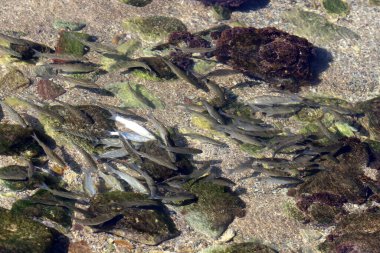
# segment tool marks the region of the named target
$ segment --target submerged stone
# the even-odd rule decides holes
[[[119,0],[122,2],[129,5],[137,7],[143,7],[151,3],[153,1],[151,0]]]
[[[380,6],[380,0],[369,0],[370,5],[376,6]]]
[[[186,27],[179,19],[171,17],[161,16],[151,16],[147,17],[142,17],[130,19],[124,22],[123,26],[127,30],[140,36],[144,40],[150,42],[157,42],[165,40],[168,35],[173,32],[180,31],[186,31],[187,29]]]
[[[130,86],[125,83],[117,83],[113,84],[107,85],[107,89],[114,93],[122,101],[124,106],[135,108],[147,108],[151,107],[152,108],[161,109],[165,107],[164,103],[160,100],[144,87],[141,85],[130,83]],[[134,90],[132,92],[130,87]]]
[[[5,75],[0,78],[0,95],[7,96],[12,94],[25,88],[30,85],[30,81],[19,69],[15,68],[11,68]]]
[[[265,245],[257,242],[246,242],[242,243],[235,243],[228,245],[222,245],[212,246],[206,249],[201,251],[200,253],[273,253],[278,252],[268,246]]]
[[[341,15],[345,15],[344,16],[348,14],[350,10],[348,3],[344,0],[323,0],[323,3],[322,1],[323,6],[326,10],[329,13]]]
[[[34,142],[31,136],[32,130],[28,128],[24,128],[20,125],[8,124],[0,124],[0,155],[11,155],[18,154],[29,149],[33,147]]]
[[[47,80],[41,79],[43,80],[39,80],[37,84],[37,92],[39,96],[40,97],[44,100],[47,100],[54,99],[62,95],[66,92],[64,88],[61,86],[49,80]]]
[[[238,27],[230,29],[224,30],[217,39],[215,54],[218,61],[230,65],[234,68],[248,75],[261,78],[271,83],[279,84],[281,88],[297,91],[300,85],[311,81],[312,77],[311,65],[313,58],[313,45],[305,39],[287,33],[271,27],[267,28],[258,29],[251,27],[247,28]]]
[[[6,253],[22,252],[35,253],[48,252],[52,249],[54,238],[52,233],[49,228],[22,215],[17,215],[6,210],[1,208],[0,211],[0,246],[1,252]]]
[[[73,22],[61,20],[56,20],[55,22],[54,20],[53,26],[55,29],[60,30],[62,29],[72,31],[79,31],[83,29],[86,25],[85,23],[77,22]]]
[[[66,31],[61,31],[59,34],[59,38],[56,47],[56,53],[61,54],[71,54],[77,56],[82,56],[86,53],[87,53],[88,49],[86,46],[75,38],[76,37],[86,40],[88,40],[92,37],[90,35],[83,33],[74,32]]]
[[[196,231],[214,239],[218,238],[228,227],[235,217],[241,217],[245,214],[244,209],[244,204],[241,199],[229,192],[228,188],[208,182],[199,181],[191,186],[192,180],[185,187],[189,192],[197,196],[197,202],[186,206],[182,207],[182,211],[188,224]]]
[[[141,202],[149,200],[147,195],[130,192],[121,192],[115,191],[97,195],[91,202],[89,209],[92,215],[96,216],[101,214],[105,214],[117,211],[123,214],[122,218],[110,224],[103,224],[100,229],[127,239],[130,240],[149,245],[156,245],[164,241],[172,238],[178,235],[178,233],[173,222],[167,214],[162,206],[147,208],[127,208],[122,204],[124,203],[128,204],[128,201],[137,201]]]
[[[339,26],[332,23],[322,16],[318,14],[311,12],[301,10],[297,9],[293,9],[286,13],[285,12],[284,18],[287,22],[291,22],[295,27],[294,33],[298,35],[305,37],[310,40],[314,41],[319,44],[336,43],[339,39],[351,40],[355,40],[360,38],[358,34],[345,27]]]

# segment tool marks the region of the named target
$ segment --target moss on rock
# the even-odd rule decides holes
[[[119,0],[122,2],[129,5],[137,7],[143,7],[151,3],[153,1],[151,0]]]

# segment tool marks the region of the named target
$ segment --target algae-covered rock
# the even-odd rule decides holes
[[[228,227],[235,217],[242,217],[244,214],[244,203],[238,197],[231,194],[226,187],[207,182],[200,181],[192,185],[193,181],[190,181],[184,188],[193,194],[197,196],[197,202],[183,207],[182,211],[188,224],[196,231],[214,239],[218,238]]]
[[[265,245],[257,242],[246,242],[242,243],[236,243],[228,245],[220,245],[212,246],[208,248],[201,251],[200,253],[273,253],[278,252],[268,246]]]
[[[82,56],[86,53],[87,53],[88,49],[85,45],[75,38],[77,37],[85,40],[89,40],[91,37],[90,35],[83,33],[74,32],[68,31],[64,31],[64,30],[59,33],[59,38],[56,47],[56,53],[61,54],[71,54],[77,56]]]
[[[151,0],[119,0],[122,2],[126,4],[131,5],[137,7],[143,7],[151,3],[153,1]]]
[[[170,33],[178,31],[186,31],[187,29],[185,25],[178,19],[173,17],[159,16],[150,16],[148,17],[142,17],[130,19],[125,21],[123,25],[125,29],[140,36],[144,40],[150,42],[157,42],[165,40]]]
[[[380,0],[369,0],[370,5],[375,6],[380,6]]]
[[[58,206],[52,206],[54,205],[49,206],[41,204],[34,202],[37,200],[45,200],[56,201],[55,197],[47,191],[43,190],[39,190],[28,199],[17,200],[12,206],[11,212],[16,215],[24,215],[30,218],[46,218],[59,224],[65,227],[70,227],[72,222],[71,219],[71,211],[64,207]]]
[[[135,108],[147,108],[151,107],[152,108],[161,109],[165,107],[164,103],[156,97],[151,92],[146,89],[141,85],[130,83],[130,86],[126,83],[117,83],[113,84],[107,85],[107,89],[116,94],[117,97],[122,101],[124,106]],[[129,89],[132,88],[133,90]]]
[[[24,128],[20,125],[6,124],[0,124],[0,154],[10,155],[17,154],[35,146],[32,137],[31,139],[32,130],[28,128]]]
[[[53,245],[54,237],[52,233],[49,228],[24,216],[14,214],[4,209],[0,209],[0,251],[3,253],[8,253],[23,252],[34,253],[49,252]]]
[[[85,23],[77,22],[73,22],[61,20],[56,20],[55,22],[54,20],[53,27],[58,30],[59,30],[63,29],[71,31],[79,31],[83,29],[86,25]]]
[[[329,14],[330,13],[344,16],[348,14],[350,10],[348,3],[344,0],[323,0],[322,2],[323,6]]]
[[[0,79],[0,95],[6,96],[18,91],[22,90],[22,89],[27,87],[30,83],[30,81],[20,70],[16,68],[12,68],[2,77]]]
[[[102,230],[109,232],[127,239],[150,245],[156,245],[164,241],[172,238],[178,235],[178,233],[173,222],[166,213],[163,207],[159,205],[151,208],[128,208],[124,205],[131,201],[136,201],[140,202],[149,201],[147,195],[130,192],[121,192],[115,191],[102,194],[98,194],[91,202],[89,210],[93,216],[117,211],[123,214],[122,218],[111,224],[103,224],[101,227]]]
[[[293,9],[286,13],[285,12],[284,19],[287,21],[292,23],[295,27],[294,31],[297,35],[305,37],[320,44],[333,43],[341,39],[350,39],[352,40],[361,38],[356,33],[345,27],[339,26],[332,23],[322,16],[318,14],[311,12],[301,10],[297,9]]]

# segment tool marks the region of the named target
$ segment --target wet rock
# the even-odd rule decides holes
[[[86,241],[79,241],[75,242],[71,242],[69,246],[68,253],[92,253],[92,251],[90,247]]]
[[[196,231],[214,239],[218,238],[228,227],[235,217],[241,217],[245,214],[244,209],[244,203],[237,197],[231,194],[226,187],[213,184],[209,182],[204,182],[200,181],[192,185],[192,180],[184,188],[197,196],[197,202],[183,207],[182,211],[188,224]]]
[[[117,211],[123,214],[122,218],[111,224],[103,224],[100,228],[101,230],[106,231],[130,240],[149,245],[156,245],[164,241],[172,238],[178,235],[178,232],[169,216],[165,213],[163,208],[147,208],[143,209],[139,208],[127,208],[122,203],[128,203],[128,201],[140,201],[149,200],[146,195],[130,192],[119,192],[115,191],[97,195],[91,202],[89,209],[92,215],[106,214],[107,213]]]
[[[3,77],[0,78],[0,95],[6,96],[12,94],[21,90],[25,88],[30,85],[30,80],[19,70],[15,68],[11,68]]]
[[[380,117],[379,119],[380,113],[380,98],[376,96],[376,98],[366,101],[358,103],[357,106],[359,109],[365,112],[365,118],[361,120],[366,126],[370,134],[370,138],[373,140],[380,141]]]
[[[52,100],[62,95],[66,92],[64,88],[57,84],[49,80],[47,80],[41,79],[43,80],[39,80],[37,84],[37,92],[40,98],[41,98],[44,100]]]
[[[139,59],[143,61],[154,71],[155,75],[154,76],[149,72],[145,72],[145,73],[150,75],[152,78],[156,78],[163,79],[167,80],[175,78],[176,76],[170,69],[162,59],[158,57],[143,57]]]
[[[336,228],[323,244],[319,247],[322,252],[377,252],[380,246],[380,211],[371,212],[367,211],[368,212],[351,214],[345,217],[337,224]]]
[[[1,252],[7,253],[22,252],[35,253],[48,252],[52,249],[54,237],[52,233],[49,228],[24,216],[20,215],[16,215],[4,209],[0,209],[0,246]]]
[[[273,253],[278,252],[268,246],[265,245],[257,242],[246,242],[242,243],[236,243],[228,245],[222,245],[212,246],[206,249],[201,251],[201,253]]]
[[[123,105],[128,107],[135,108],[147,108],[151,107],[152,108],[161,109],[165,107],[164,103],[156,97],[150,92],[141,85],[131,83],[129,87],[126,83],[117,83],[115,84],[111,84],[107,86],[107,89],[114,93],[123,103]],[[145,101],[142,101],[141,97],[143,97]],[[130,90],[130,86],[133,89],[133,91]]]
[[[88,52],[88,48],[82,43],[76,39],[74,38],[77,37],[86,40],[88,40],[92,37],[89,35],[84,33],[80,33],[67,31],[62,31],[60,32],[59,33],[59,38],[56,47],[56,53],[61,54],[71,54],[77,56],[82,56],[86,53]]]
[[[153,1],[151,0],[121,0],[122,3],[123,1],[123,3],[137,7],[143,7],[151,3]]]
[[[223,31],[217,40],[215,54],[218,61],[230,65],[234,68],[241,71],[245,74],[261,78],[269,82],[279,84],[281,88],[297,91],[300,84],[310,82],[312,77],[311,66],[313,55],[313,45],[304,39],[273,28],[269,28],[257,29],[252,27],[246,28],[236,28],[228,29]]]
[[[301,10],[297,9],[293,9],[286,13],[285,12],[284,18],[287,22],[291,22],[295,27],[294,31],[298,36],[302,36],[312,41],[321,45],[332,43],[336,43],[339,39],[352,40],[356,40],[360,38],[356,33],[345,27],[339,26],[332,23],[322,16],[318,14],[311,12]]]
[[[0,124],[0,155],[11,155],[18,154],[25,151],[34,146],[34,142],[31,137],[31,133],[32,133],[31,129],[25,128],[19,125],[7,124]]]
[[[56,206],[52,206],[54,205],[49,206],[41,204],[38,204],[34,201],[41,200],[56,201],[56,198],[50,193],[44,190],[39,190],[34,194],[27,199],[17,200],[12,206],[11,212],[16,215],[24,215],[30,218],[46,218],[59,224],[67,228],[71,227],[71,216],[72,212],[64,207]]]
[[[8,166],[0,168],[0,179],[5,180],[23,181],[27,179],[27,168],[22,166],[15,165],[12,165]]]
[[[217,6],[213,6],[213,11],[214,17],[218,20],[229,20],[231,17],[232,12],[229,8],[223,7],[219,5],[215,5]]]
[[[208,48],[211,46],[210,42],[206,40],[200,36],[195,34],[191,34],[190,32],[182,31],[178,32],[174,32],[170,34],[168,39],[168,43],[179,46],[180,43],[183,42],[185,43],[186,47],[191,48]]]
[[[53,22],[53,27],[58,30],[63,30],[61,29],[72,31],[79,31],[83,29],[86,25],[85,23],[77,22],[73,22],[61,20],[57,20]]]
[[[123,25],[125,29],[133,33],[137,34],[144,40],[150,42],[157,42],[165,40],[170,33],[178,31],[186,31],[187,29],[186,27],[179,19],[171,17],[161,16],[152,16],[148,17],[135,18],[125,21]]]
[[[322,5],[323,3],[323,6],[329,14],[330,13],[344,16],[348,14],[350,10],[349,6],[347,2],[343,0],[323,0]]]

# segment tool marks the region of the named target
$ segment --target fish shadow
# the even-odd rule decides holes
[[[247,12],[254,11],[267,7],[270,2],[270,0],[260,0],[252,1],[254,0],[250,0],[248,1],[239,7],[233,10],[236,10],[234,11]]]
[[[320,75],[329,68],[330,64],[333,60],[333,56],[330,52],[323,48],[316,47],[315,49],[314,47],[314,55],[311,64],[311,70],[313,78],[312,79],[311,83],[312,85],[316,85],[321,82]]]
[[[71,170],[77,174],[81,174],[82,170],[81,168],[82,166],[76,162],[74,158],[63,148],[60,148],[60,150],[62,154],[64,161],[68,163],[70,166],[70,170]]]

